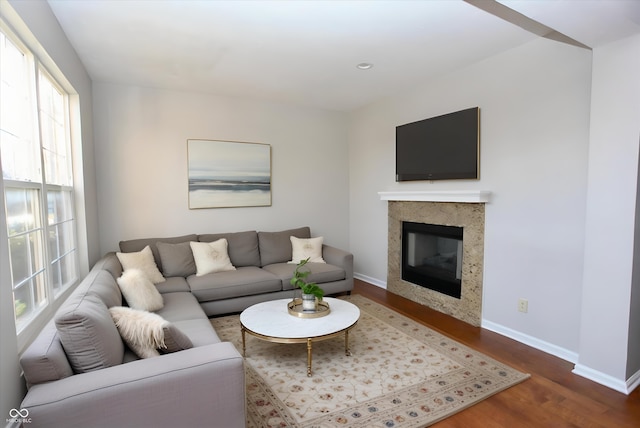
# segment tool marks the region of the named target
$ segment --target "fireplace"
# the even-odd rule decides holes
[[[402,279],[417,285],[460,299],[461,295],[462,263],[463,253],[463,227],[439,225],[402,221]]]
[[[482,314],[482,289],[484,244],[485,206],[489,199],[489,192],[477,191],[461,191],[433,192],[407,191],[405,192],[380,192],[381,199],[388,200],[388,266],[387,287],[389,291],[469,323],[475,326],[480,326]],[[403,223],[420,223],[441,226],[448,231],[450,226],[462,229],[462,258],[456,249],[457,265],[460,261],[460,295],[457,297],[425,287],[403,277],[402,246],[413,238],[403,238]],[[411,264],[416,265],[416,260],[425,257],[415,256]],[[451,245],[450,250],[444,252],[450,254],[453,250]],[[459,270],[456,266],[456,277]]]

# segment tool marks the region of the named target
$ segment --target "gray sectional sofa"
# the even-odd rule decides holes
[[[310,238],[309,227],[275,232],[243,232],[121,241],[121,253],[134,253],[150,246],[156,265],[165,278],[155,286],[162,296],[163,307],[154,312],[164,319],[171,328],[187,338],[188,345],[156,357],[141,359],[124,343],[108,309],[127,305],[117,281],[124,271],[116,252],[108,253],[96,264],[20,358],[28,390],[20,408],[29,410],[29,427],[243,427],[245,423],[245,386],[243,358],[231,343],[220,341],[208,318],[215,315],[239,312],[257,302],[294,296],[289,281],[296,265],[289,263],[293,254],[290,236]],[[326,263],[311,263],[309,280],[318,282],[328,295],[349,292],[353,287],[353,258],[351,253],[323,244],[322,256]],[[227,239],[229,258],[235,269],[198,276],[188,250],[190,242],[212,242],[221,238]]]

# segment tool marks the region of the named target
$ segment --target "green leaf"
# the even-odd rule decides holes
[[[308,284],[305,280],[312,271],[305,271],[301,272],[300,268],[307,264],[311,258],[309,258],[300,261],[295,268],[293,276],[290,281],[290,284],[295,287],[299,287],[304,294],[312,294],[316,296],[321,301],[324,295],[324,291],[317,284],[312,282]]]

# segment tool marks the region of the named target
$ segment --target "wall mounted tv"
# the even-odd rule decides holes
[[[479,179],[479,108],[475,107],[403,125],[396,127],[396,181],[471,179]]]

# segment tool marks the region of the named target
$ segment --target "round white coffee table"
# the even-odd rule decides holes
[[[307,375],[312,376],[312,343],[336,337],[344,332],[345,336],[345,355],[350,355],[348,339],[349,332],[356,324],[360,315],[360,309],[351,303],[343,300],[332,298],[323,298],[329,304],[330,314],[317,318],[300,318],[290,314],[287,305],[292,299],[281,299],[259,303],[248,308],[241,313],[240,317],[244,357],[246,351],[245,332],[266,341],[278,343],[307,343]]]

